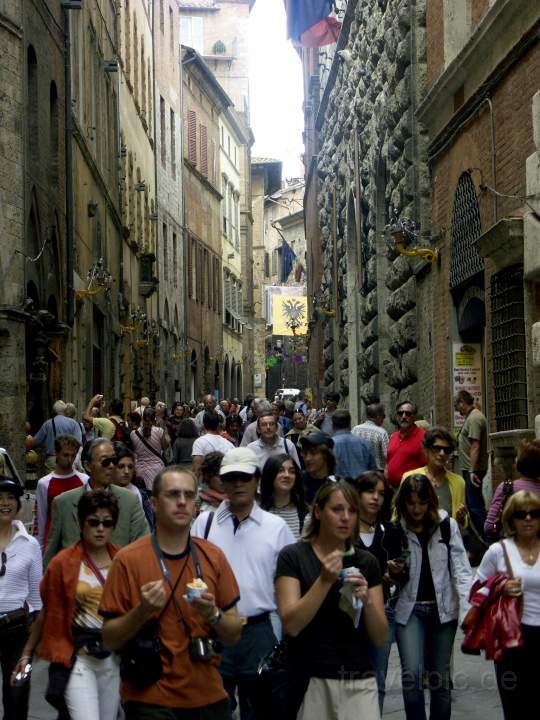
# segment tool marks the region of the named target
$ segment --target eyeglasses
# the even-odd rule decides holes
[[[397,411],[397,416],[404,416],[409,417],[413,415],[412,411],[408,411],[402,410],[404,411]]]
[[[114,522],[112,518],[106,518],[102,519],[94,518],[87,518],[86,521],[91,528],[96,528],[102,526],[105,528],[110,528],[114,527]]]
[[[166,492],[162,493],[165,498],[170,500],[177,501],[183,499],[187,502],[191,502],[195,501],[197,497],[197,493],[195,491],[185,490],[171,490]]]
[[[513,515],[514,519],[525,520],[528,516],[532,519],[540,519],[540,509],[533,509],[531,510],[516,510]]]
[[[0,569],[0,577],[4,577],[6,573],[7,556],[6,552],[2,552],[1,555],[1,564],[2,562]]]
[[[115,456],[111,456],[113,457],[106,457],[101,460],[101,465],[104,469],[105,468],[109,467],[112,463],[112,465],[117,465],[119,461],[117,457]]]
[[[453,450],[454,449],[448,446],[433,445],[427,449],[430,450],[436,453],[441,453],[442,451],[445,455],[449,455],[452,454]]]

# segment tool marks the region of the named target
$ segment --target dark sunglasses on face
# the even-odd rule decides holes
[[[413,415],[414,414],[410,411],[400,411],[402,410],[396,412],[397,416],[404,416],[409,417]]]
[[[453,451],[453,449],[452,448],[447,446],[434,445],[427,449],[434,451],[433,452],[439,453],[442,452],[446,455],[450,455]]]
[[[96,528],[101,525],[105,528],[110,528],[114,527],[114,522],[112,518],[106,518],[102,519],[94,518],[87,518],[86,521],[91,528]]]
[[[525,520],[528,516],[532,519],[540,519],[540,509],[534,509],[530,510],[516,510],[513,515],[514,518],[520,520]]]
[[[2,552],[1,555],[0,577],[4,577],[6,573],[7,556],[6,552]]]
[[[108,467],[112,464],[117,466],[118,462],[119,462],[115,455],[111,457],[106,457],[101,460],[101,465],[104,469]]]

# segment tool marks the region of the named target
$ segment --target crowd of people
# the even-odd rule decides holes
[[[52,416],[27,443],[27,449],[42,448],[44,472],[37,485],[34,533],[17,518],[24,488],[1,460],[0,469],[0,654],[5,720],[27,720],[32,659],[37,656],[49,661],[46,698],[63,720],[230,719],[235,712],[241,720],[299,719],[378,720],[383,712],[391,647],[395,641],[401,665],[404,713],[407,720],[448,720],[451,715],[455,636],[460,626],[465,630],[464,648],[493,659],[505,720],[523,718],[533,706],[535,656],[540,646],[540,440],[523,443],[516,461],[518,477],[499,484],[488,509],[481,487],[489,469],[486,419],[467,392],[460,392],[454,404],[465,420],[459,436],[418,419],[415,403],[401,400],[392,416],[397,431],[387,434],[385,409],[379,402],[366,407],[366,420],[357,426],[335,392],[328,395],[324,408],[316,410],[305,397],[282,401],[249,397],[242,403],[206,395],[200,404],[176,402],[169,411],[164,403],[143,398],[128,411],[115,399],[106,409],[102,395],[92,397],[79,422],[74,406],[57,401]]]

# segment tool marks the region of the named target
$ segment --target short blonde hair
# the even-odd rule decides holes
[[[511,536],[515,535],[514,513],[525,508],[532,509],[540,509],[540,496],[535,493],[529,491],[521,490],[510,496],[507,502],[502,515],[502,522],[503,532],[505,536]]]

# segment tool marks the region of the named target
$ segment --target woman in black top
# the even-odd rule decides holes
[[[393,523],[382,524],[381,515],[385,497],[385,480],[382,471],[375,470],[366,472],[350,482],[358,492],[360,503],[358,547],[371,553],[378,561],[382,579],[386,615],[388,622],[389,630],[385,643],[379,646],[372,645],[372,657],[377,676],[380,710],[382,715],[385,694],[386,678],[391,647],[395,639],[394,609],[400,584],[404,584],[408,578],[406,567],[407,540],[400,526]]]
[[[189,418],[183,418],[179,424],[177,431],[177,436],[173,446],[173,460],[174,464],[187,465],[191,466],[192,462],[192,448],[195,441],[199,435],[194,421]]]
[[[270,456],[263,467],[260,486],[260,502],[261,508],[279,516],[284,519],[295,538],[299,538],[302,532],[305,518],[307,514],[307,506],[304,499],[304,490],[303,483],[299,468],[289,455],[284,452],[277,455]]]
[[[352,546],[358,536],[359,500],[356,491],[345,481],[322,485],[315,497],[311,518],[304,539],[283,549],[279,554],[276,573],[276,591],[279,610],[285,632],[289,639],[289,660],[292,674],[301,671],[309,681],[297,718],[305,720],[361,717],[365,720],[379,720],[377,688],[369,647],[370,642],[377,644],[384,642],[388,629],[384,608],[381,578],[377,562],[370,554]],[[356,570],[342,579],[342,571],[348,568]]]

